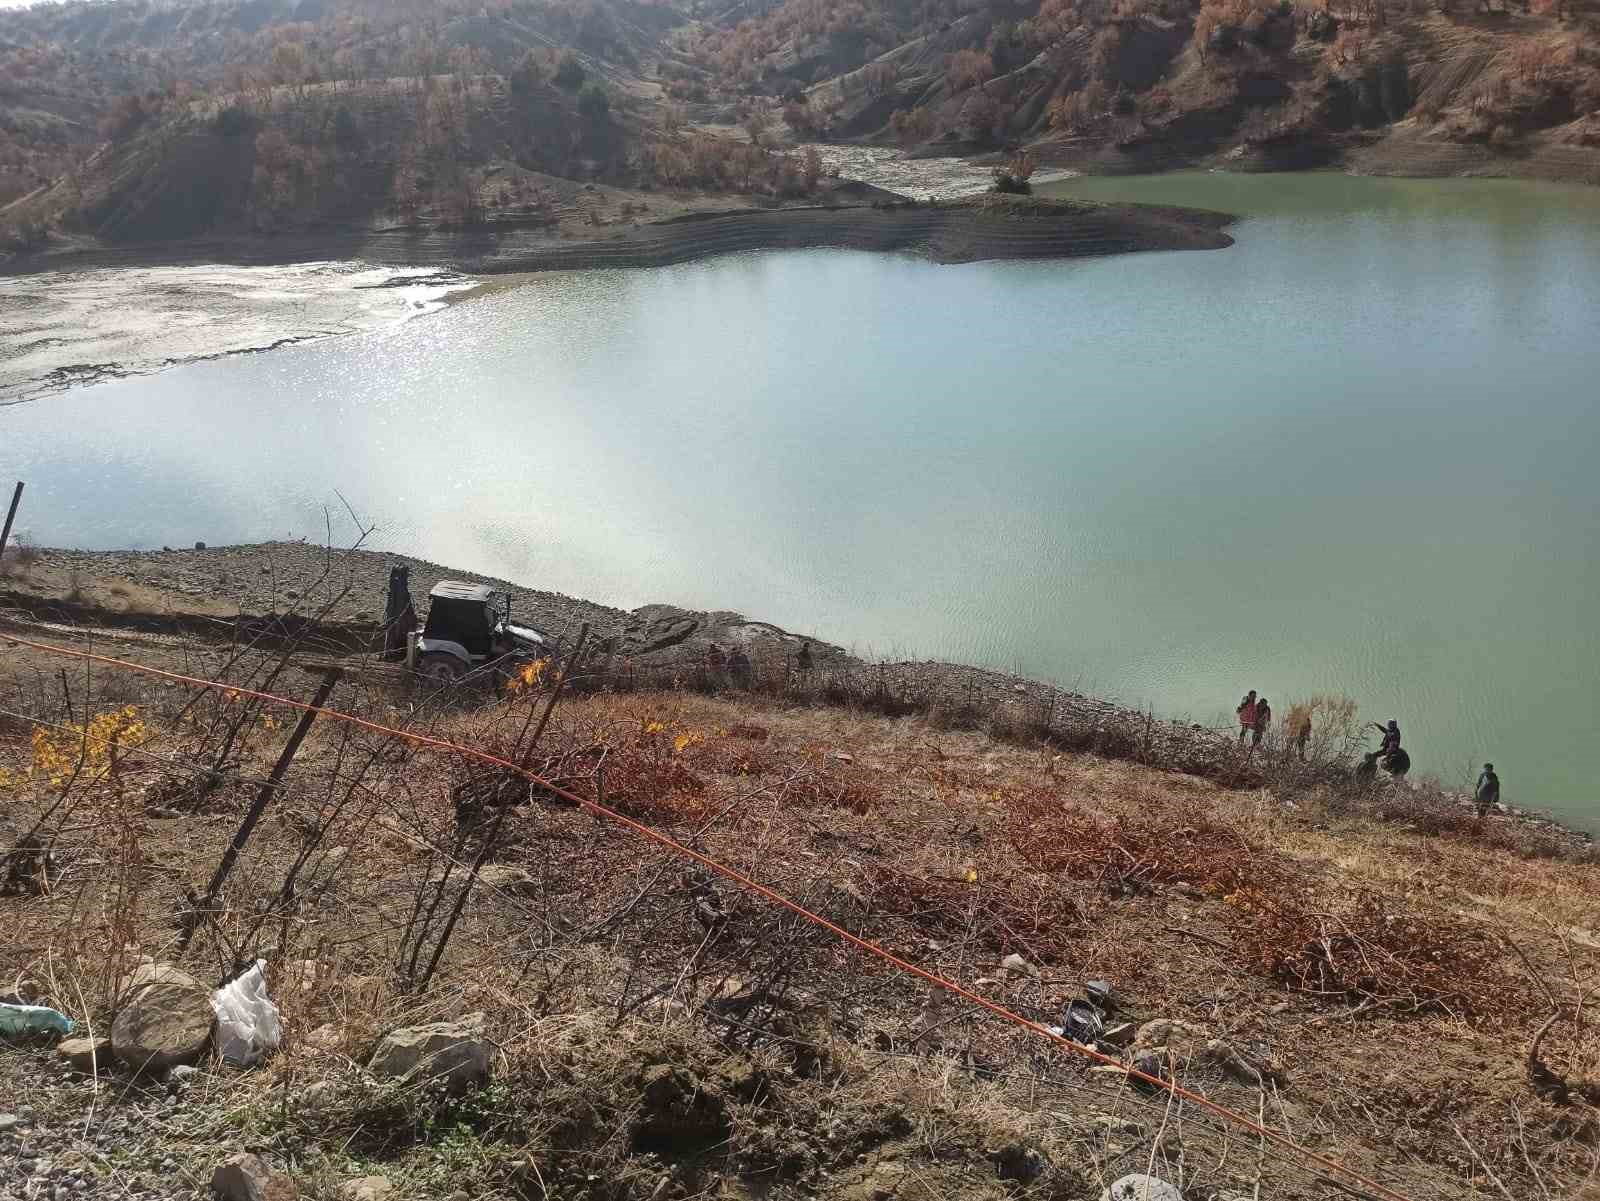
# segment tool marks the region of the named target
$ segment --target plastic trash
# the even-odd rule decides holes
[[[38,1006],[14,1004],[0,1004],[0,1035],[17,1036],[32,1036],[53,1034],[70,1035],[76,1027],[72,1019],[54,1009]]]
[[[227,1062],[244,1067],[252,1066],[280,1046],[282,1035],[280,1013],[267,994],[264,974],[265,960],[257,960],[254,965],[237,978],[216,990],[211,999],[211,1005],[217,1019],[215,1042],[219,1054]]]

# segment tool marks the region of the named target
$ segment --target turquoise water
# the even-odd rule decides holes
[[[1049,190],[1202,205],[1244,214],[1233,249],[1063,262],[935,266],[911,259],[827,251],[751,255],[658,270],[538,276],[393,330],[186,367],[0,410],[0,476],[28,478],[26,526],[40,543],[138,547],[321,534],[336,488],[379,527],[377,544],[609,603],[734,608],[874,654],[936,656],[1024,671],[1194,720],[1223,722],[1249,686],[1285,703],[1317,691],[1351,694],[1369,719],[1400,719],[1418,772],[1460,784],[1485,757],[1497,762],[1507,797],[1600,829],[1594,738],[1600,647],[1596,626],[1600,339],[1600,193],[1511,183],[1198,175],[1072,182]]]

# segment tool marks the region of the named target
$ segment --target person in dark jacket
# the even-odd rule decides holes
[[[1252,728],[1252,747],[1258,746],[1270,726],[1272,713],[1266,697],[1262,696],[1256,702],[1254,720]]]
[[[1500,783],[1492,763],[1485,763],[1477,782],[1476,793],[1477,815],[1479,819],[1486,817],[1490,809],[1499,805]]]
[[[1242,746],[1246,736],[1254,728],[1256,707],[1257,703],[1255,690],[1251,688],[1236,708],[1236,714],[1239,724],[1239,730],[1238,743]]]
[[[1380,761],[1387,759],[1401,749],[1401,733],[1396,720],[1390,720],[1385,727],[1372,722],[1373,727],[1378,729],[1383,736],[1378,755]]]

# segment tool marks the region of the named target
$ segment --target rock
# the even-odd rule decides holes
[[[91,1073],[97,1070],[104,1072],[110,1067],[113,1055],[111,1039],[106,1037],[91,1038],[80,1037],[67,1039],[57,1044],[56,1053],[72,1071]]]
[[[538,883],[530,873],[518,867],[507,865],[486,865],[480,870],[479,877],[482,884],[510,895],[529,897],[537,895],[539,888]]]
[[[6,1133],[14,1130],[21,1125],[21,1119],[16,1115],[8,1113],[0,1113],[0,1133]]]
[[[1041,974],[1039,968],[1028,961],[1021,955],[1017,953],[1011,953],[1004,958],[1001,963],[1001,968],[1014,975],[1027,975],[1037,977]]]
[[[133,1070],[156,1072],[200,1058],[209,1043],[214,1021],[209,989],[175,967],[163,964],[145,964],[136,969],[128,979],[121,1006],[113,1022],[111,1034],[112,1048],[116,1057]]]
[[[194,1066],[181,1064],[171,1068],[167,1073],[166,1082],[171,1089],[185,1089],[200,1075],[200,1070]]]
[[[1189,1043],[1200,1044],[1209,1039],[1209,1034],[1203,1028],[1175,1019],[1156,1019],[1145,1023],[1138,1028],[1135,1044],[1141,1047],[1154,1047],[1181,1046]]]
[[[296,1201],[299,1194],[295,1181],[286,1174],[275,1172],[259,1157],[247,1152],[233,1156],[215,1169],[211,1183],[212,1191],[224,1201]]]
[[[1168,1057],[1163,1051],[1146,1049],[1135,1053],[1132,1058],[1131,1067],[1150,1079],[1165,1081],[1170,1079]],[[1141,1078],[1129,1077],[1128,1082],[1141,1091],[1156,1091],[1156,1086]]]
[[[43,994],[41,986],[31,979],[23,979],[18,981],[10,992],[0,994],[0,1004],[27,1005],[34,1005],[39,1004]]]
[[[1048,1166],[1048,1162],[1038,1149],[1018,1143],[1012,1143],[988,1153],[988,1158],[995,1163],[997,1173],[1001,1179],[1026,1183],[1030,1183],[1042,1175]]]
[[[1142,1174],[1130,1174],[1117,1180],[1101,1194],[1101,1201],[1184,1201],[1181,1192],[1173,1185],[1159,1178]]]
[[[1136,1036],[1136,1029],[1132,1023],[1122,1022],[1106,1028],[1100,1036],[1100,1041],[1115,1047],[1125,1047],[1132,1043]]]
[[[396,1030],[385,1036],[374,1053],[368,1066],[376,1075],[411,1079],[446,1078],[452,1091],[461,1091],[485,1082],[489,1077],[491,1044],[483,1037],[485,1017],[480,1011],[453,1022],[441,1022]]]
[[[382,1176],[369,1176],[346,1181],[339,1190],[342,1201],[385,1201],[395,1192],[395,1185],[389,1178]]]

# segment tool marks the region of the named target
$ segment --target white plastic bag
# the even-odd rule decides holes
[[[211,1005],[217,1019],[215,1041],[218,1052],[225,1061],[240,1066],[252,1066],[281,1044],[282,1033],[279,1011],[267,996],[264,974],[265,960],[259,960],[248,971],[212,994]]]

